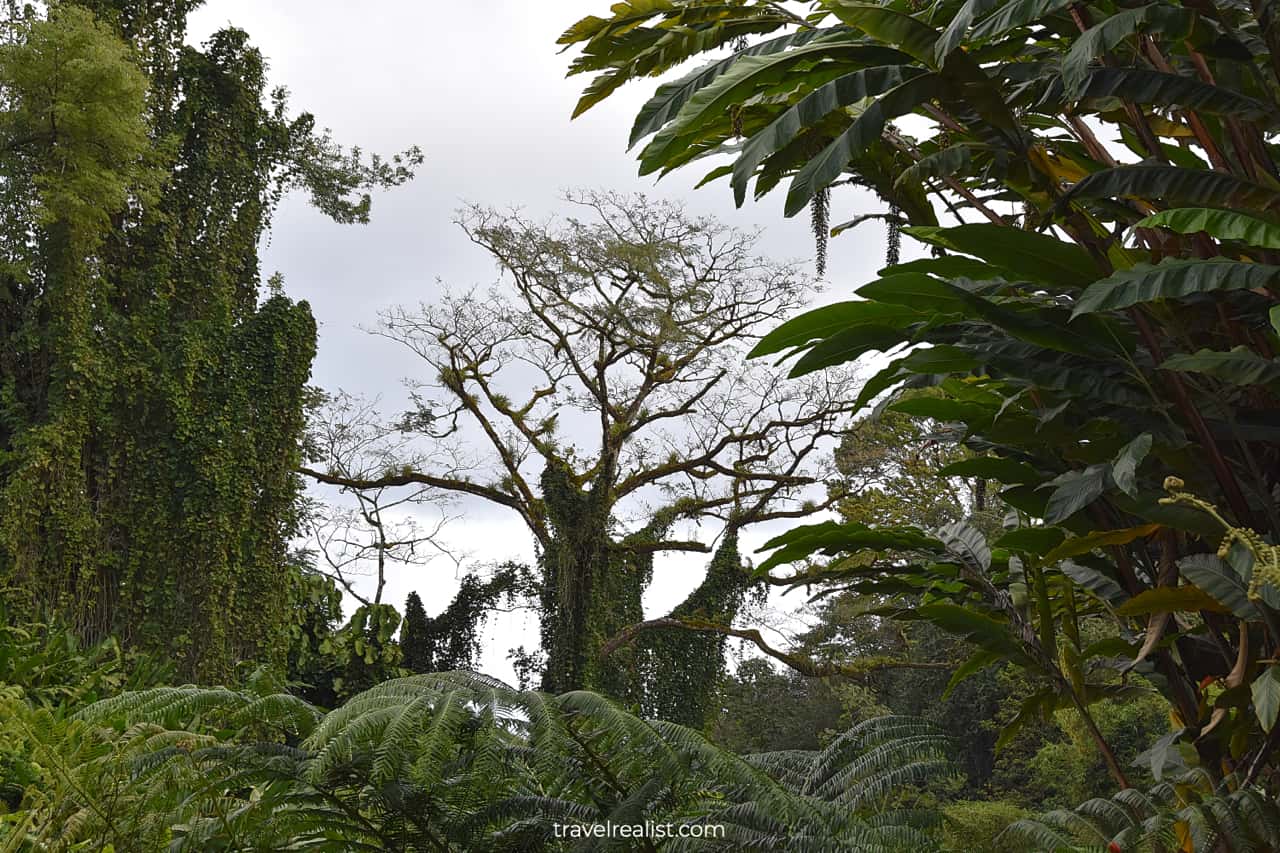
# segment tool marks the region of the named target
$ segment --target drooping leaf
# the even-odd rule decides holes
[[[769,540],[757,552],[778,549],[757,568],[757,573],[764,573],[781,564],[795,562],[819,553],[828,556],[865,550],[916,551],[942,551],[945,547],[941,541],[913,527],[871,527],[858,523],[827,522],[797,527]]]
[[[964,459],[946,466],[937,472],[945,476],[978,477],[994,480],[1006,485],[1025,483],[1037,483],[1044,478],[1035,468],[1027,463],[1007,458],[987,456]]]
[[[1111,477],[1118,489],[1131,497],[1136,497],[1136,470],[1146,456],[1152,445],[1152,436],[1148,433],[1143,433],[1127,444],[1118,453],[1112,463]]]
[[[1108,464],[1094,464],[1082,470],[1070,471],[1050,481],[1048,485],[1056,486],[1046,505],[1045,523],[1054,524],[1065,520],[1094,501],[1106,491],[1108,484]]]
[[[1254,604],[1248,599],[1246,586],[1239,576],[1216,556],[1208,554],[1197,554],[1180,559],[1178,565],[1183,577],[1215,598],[1239,618],[1247,620],[1256,620],[1261,617]]]
[[[1070,288],[1082,286],[1097,277],[1098,268],[1087,252],[1077,246],[1041,233],[987,223],[972,223],[948,228],[929,226],[906,228],[905,232],[927,243],[980,258],[998,268],[1010,271],[1031,281],[1038,281]]]
[[[962,347],[947,345],[936,345],[916,349],[901,360],[901,366],[905,371],[918,374],[930,374],[965,373],[977,367],[979,362],[970,351]]]
[[[698,91],[704,88],[726,72],[742,57],[776,54],[821,39],[825,40],[840,34],[817,28],[802,30],[758,43],[723,59],[705,65],[676,80],[661,85],[650,100],[641,107],[633,124],[628,143],[629,150],[641,139],[657,131],[675,117],[686,102]]]
[[[959,9],[935,44],[934,49],[934,64],[940,66],[943,62],[961,43],[974,20],[994,7],[1002,5],[1001,0],[969,0]]]
[[[753,56],[744,56],[688,98],[673,118],[660,128],[641,153],[640,174],[649,174],[665,166],[673,154],[687,147],[686,135],[695,133],[706,122],[723,118],[729,109],[755,94],[759,88],[777,83],[795,68],[807,62],[825,59],[831,62],[847,61],[851,69],[863,65],[884,65],[902,59],[902,53],[885,47],[842,43],[810,43],[794,49]]]
[[[1228,89],[1208,84],[1186,76],[1147,69],[1129,68],[1102,68],[1091,71],[1081,86],[1079,99],[1115,97],[1145,105],[1194,110],[1205,113],[1235,116],[1244,120],[1271,119],[1276,111],[1274,107]]]
[[[943,691],[941,699],[945,701],[956,687],[968,678],[986,668],[1002,661],[1002,656],[998,653],[986,650],[979,650],[972,655],[956,668]]]
[[[1008,626],[1005,622],[963,606],[946,603],[934,603],[921,606],[914,610],[917,615],[949,633],[962,638],[987,651],[1002,655],[1015,661],[1027,661],[1027,656],[1021,647],[1010,635]]]
[[[1045,563],[1055,563],[1065,558],[1087,553],[1106,546],[1126,544],[1140,538],[1146,538],[1161,528],[1160,524],[1149,524],[1124,529],[1094,532],[1067,540],[1045,555]]]
[[[1204,232],[1219,240],[1239,242],[1265,249],[1280,249],[1280,225],[1257,218],[1240,211],[1205,208],[1178,208],[1153,214],[1136,223],[1134,227],[1160,227],[1184,234]]]
[[[1185,763],[1175,746],[1178,739],[1186,732],[1181,728],[1176,731],[1167,733],[1161,737],[1147,750],[1143,752],[1134,759],[1132,766],[1139,767],[1149,767],[1153,777],[1157,782],[1161,781],[1167,768],[1174,769],[1185,768]]]
[[[975,41],[984,41],[1002,35],[1010,30],[1030,24],[1070,5],[1071,0],[1011,0],[999,4],[995,11],[982,20],[971,32],[971,38]]]
[[[798,377],[827,367],[850,362],[869,352],[876,351],[886,351],[906,341],[907,336],[899,327],[880,325],[858,325],[840,331],[816,344],[797,361],[790,372],[789,377]]]
[[[995,543],[996,547],[1017,551],[1036,556],[1044,555],[1062,542],[1066,535],[1062,529],[1058,527],[1035,526],[1037,527],[1020,527],[1003,534]]]
[[[992,556],[990,548],[983,533],[970,522],[962,520],[945,525],[936,531],[937,538],[946,544],[948,551],[960,557],[973,568],[981,572],[987,572],[991,566]]]
[[[1274,726],[1278,715],[1280,715],[1280,665],[1272,664],[1249,685],[1256,715],[1264,731],[1270,732]]]
[[[973,144],[964,143],[950,146],[923,157],[907,168],[903,170],[895,181],[895,186],[916,183],[928,178],[947,177],[953,176],[970,166],[976,148]]]
[[[1057,696],[1050,690],[1043,690],[1025,699],[1013,719],[1002,728],[996,742],[995,747],[997,752],[1004,748],[1027,724],[1037,719],[1045,719],[1056,708]]]
[[[868,325],[902,327],[925,317],[925,307],[867,301],[850,301],[824,306],[794,317],[764,336],[749,353],[748,358],[757,358],[827,338],[851,327]]]
[[[1161,364],[1162,369],[1204,374],[1234,385],[1267,385],[1280,382],[1280,360],[1263,358],[1253,351],[1242,345],[1226,351],[1201,350],[1193,354],[1179,354],[1171,357]]]
[[[1095,57],[1107,52],[1140,29],[1164,32],[1181,38],[1189,33],[1193,17],[1186,9],[1153,4],[1124,10],[1109,16],[1080,35],[1062,60],[1062,77],[1068,97],[1077,98],[1088,76],[1089,66]]]
[[[887,65],[858,70],[837,78],[815,89],[761,130],[751,136],[734,163],[732,183],[736,205],[744,204],[748,184],[760,163],[792,142],[803,132],[816,124],[834,111],[886,92],[926,72],[917,67],[908,65]]]
[[[928,66],[936,68],[934,57],[934,46],[940,35],[935,29],[907,14],[876,4],[836,0],[831,5],[833,13],[845,24],[865,32],[878,42],[893,45]]]
[[[977,402],[926,396],[924,397],[909,397],[890,406],[889,410],[941,422],[959,422],[968,425],[989,422],[995,415],[995,409]]]
[[[920,308],[926,306],[937,313],[947,313],[964,314],[969,303],[964,293],[948,282],[919,273],[889,275],[864,285],[857,290],[857,294],[865,299]]]
[[[815,195],[832,184],[843,172],[848,164],[863,153],[870,144],[879,140],[887,122],[906,114],[936,95],[939,84],[936,74],[930,73],[914,77],[886,92],[867,106],[854,120],[849,127],[822,150],[819,154],[808,160],[791,181],[785,201],[784,214],[789,217],[806,208]]]
[[[1280,191],[1221,172],[1189,169],[1177,166],[1143,163],[1100,170],[1078,181],[1057,203],[1061,210],[1074,201],[1086,199],[1113,199],[1119,197],[1146,199],[1160,199],[1171,204],[1213,205],[1234,209],[1261,211],[1280,211]]]
[[[1211,596],[1193,585],[1184,585],[1176,587],[1157,587],[1143,591],[1116,608],[1117,614],[1129,616],[1176,612],[1197,612],[1203,610],[1219,612],[1227,612],[1227,608]]]
[[[1117,607],[1129,597],[1115,580],[1093,568],[1068,559],[1059,564],[1061,571],[1074,582],[1112,607]]]
[[[1116,310],[1159,299],[1176,299],[1199,293],[1226,290],[1265,288],[1280,283],[1280,267],[1219,259],[1200,260],[1169,259],[1155,266],[1144,264],[1118,272],[1089,286],[1080,297],[1073,311],[1073,316],[1108,310]]]

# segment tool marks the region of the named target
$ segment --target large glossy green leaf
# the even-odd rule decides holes
[[[1095,531],[1083,536],[1074,537],[1063,542],[1044,556],[1046,563],[1055,563],[1066,558],[1080,555],[1106,546],[1126,544],[1140,538],[1148,537],[1161,528],[1160,524],[1150,524],[1117,530]]]
[[[732,183],[736,204],[741,206],[745,199],[747,187],[759,164],[794,141],[799,135],[835,111],[889,91],[926,72],[918,67],[909,65],[885,65],[855,71],[837,78],[815,89],[748,140],[734,164]]]
[[[987,365],[998,369],[1009,376],[1040,387],[1057,389],[1088,400],[1129,408],[1148,406],[1151,399],[1148,393],[1101,363],[1080,364],[1079,360],[1059,360],[1056,353],[1012,341],[987,344],[977,352]]]
[[[942,314],[967,314],[968,304],[967,295],[949,283],[927,275],[915,273],[889,275],[860,287],[856,293],[866,299],[884,303],[912,306],[927,306],[935,312]]]
[[[929,347],[918,348],[901,360],[902,367],[909,372],[917,374],[928,374],[935,375],[951,373],[966,373],[977,367],[979,363],[972,352],[966,348],[949,345],[934,345]]]
[[[971,315],[979,317],[1016,338],[1051,350],[1097,358],[1105,358],[1116,352],[1116,342],[1095,329],[1087,330],[1094,335],[1087,334],[1083,324],[1070,326],[1065,312],[1030,306],[1001,304],[973,293],[961,290],[961,296],[971,310]]]
[[[971,38],[975,41],[984,41],[1003,34],[1013,29],[1033,23],[1070,5],[1073,0],[1010,0],[999,4],[995,11],[986,17],[971,30]]]
[[[817,343],[797,361],[790,372],[789,377],[797,377],[831,366],[852,362],[864,354],[873,351],[886,351],[907,341],[907,335],[900,327],[881,325],[860,325],[842,330]]]
[[[925,273],[944,278],[965,278],[976,281],[1007,278],[1012,277],[1010,272],[996,267],[984,261],[959,255],[945,255],[941,257],[929,257],[901,263],[883,268],[878,273],[883,276],[905,273]]]
[[[1075,583],[1112,607],[1117,607],[1130,598],[1115,580],[1097,570],[1078,562],[1066,560],[1060,564],[1061,571]]]
[[[771,354],[826,338],[854,326],[870,325],[902,327],[927,317],[928,306],[915,306],[866,301],[852,301],[823,306],[790,319],[763,337],[747,356],[753,358]]]
[[[1100,170],[1078,181],[1058,202],[1060,208],[1080,199],[1112,199],[1124,197],[1142,199],[1160,199],[1171,204],[1196,204],[1255,211],[1280,211],[1280,191],[1221,172],[1190,169],[1174,166],[1151,164],[1135,164]]]
[[[833,12],[844,23],[866,33],[877,41],[895,46],[926,65],[934,68],[941,67],[934,60],[934,47],[940,35],[935,29],[911,16],[882,5],[841,0],[835,0],[830,5]]]
[[[1090,64],[1094,58],[1111,50],[1128,37],[1139,31],[1162,32],[1181,38],[1190,33],[1194,15],[1185,9],[1157,4],[1119,11],[1093,26],[1078,37],[1062,61],[1062,77],[1068,97],[1077,98],[1088,76]]]
[[[1201,350],[1193,354],[1180,354],[1170,357],[1160,366],[1164,369],[1204,374],[1235,385],[1266,385],[1280,382],[1280,360],[1263,358],[1243,345],[1228,351]]]
[[[871,527],[858,523],[828,522],[797,527],[769,540],[758,551],[777,550],[756,568],[758,573],[764,573],[779,565],[799,561],[816,554],[829,556],[866,550],[914,551],[944,551],[946,546],[940,541],[915,527]]]
[[[841,37],[841,33],[816,28],[802,30],[780,37],[767,40],[751,46],[730,56],[703,66],[676,80],[662,84],[638,112],[629,137],[628,148],[632,147],[642,138],[656,132],[675,117],[683,106],[695,93],[709,85],[725,73],[744,56],[762,56],[780,53],[819,40],[825,41]]]
[[[985,650],[979,650],[963,662],[960,666],[956,668],[943,691],[940,698],[945,701],[956,687],[968,678],[986,668],[1004,660],[1002,653]]]
[[[984,650],[1003,655],[1012,660],[1026,661],[1027,657],[1019,644],[1011,637],[1007,623],[963,606],[945,603],[933,603],[916,608],[915,614],[949,633],[962,638]]]
[[[1190,77],[1147,69],[1127,68],[1101,68],[1090,72],[1082,84],[1079,96],[1081,100],[1095,98],[1119,98],[1139,104],[1169,108],[1175,107],[1206,113],[1235,116],[1244,120],[1274,119],[1277,111],[1275,107],[1225,88],[1208,84]]]
[[[924,397],[910,397],[894,403],[889,409],[918,417],[941,422],[960,422],[966,424],[972,430],[976,425],[988,423],[996,416],[996,409],[978,403],[941,397],[926,396]]]
[[[1094,464],[1082,470],[1070,471],[1052,480],[1048,484],[1056,487],[1050,496],[1046,507],[1044,519],[1047,523],[1054,524],[1065,520],[1093,502],[1105,492],[1109,484],[1108,470],[1110,466],[1106,464]]]
[[[1219,240],[1236,241],[1264,249],[1280,249],[1280,224],[1262,220],[1240,211],[1205,208],[1179,208],[1154,214],[1137,223],[1134,227],[1160,227],[1184,234],[1204,232]]]
[[[1034,527],[1019,527],[1007,532],[995,541],[994,546],[1024,553],[1038,558],[1061,543],[1066,535],[1062,528],[1047,526],[1036,526]]]
[[[1280,711],[1280,665],[1271,665],[1249,685],[1256,715],[1264,731],[1270,732],[1274,726]]]
[[[784,210],[785,216],[791,216],[805,208],[815,195],[835,181],[843,172],[846,166],[880,138],[887,122],[911,112],[920,105],[937,96],[940,84],[936,74],[928,73],[910,79],[870,103],[854,120],[849,127],[800,169],[789,185]]]
[[[1037,483],[1044,479],[1043,475],[1032,466],[1026,463],[1012,459],[992,456],[980,456],[958,461],[941,469],[937,472],[944,476],[975,477],[995,480],[1006,485],[1025,483]]]
[[[934,65],[940,65],[962,42],[973,21],[993,8],[1002,5],[1001,0],[968,0],[959,9],[934,45]]]
[[[1080,297],[1073,311],[1073,316],[1101,311],[1122,309],[1133,305],[1160,299],[1175,299],[1205,292],[1273,287],[1280,282],[1280,267],[1219,259],[1169,259],[1156,266],[1144,264],[1118,272],[1089,286]]]
[[[1257,620],[1261,615],[1252,601],[1248,598],[1246,585],[1238,575],[1217,556],[1208,554],[1199,554],[1186,557],[1178,561],[1179,569],[1183,577],[1215,598],[1239,618],[1247,620]]]
[[[1136,497],[1136,470],[1149,452],[1153,442],[1151,434],[1143,433],[1132,440],[1121,449],[1113,461],[1110,474],[1117,488],[1131,497]]]
[[[912,227],[903,230],[917,238],[932,245],[980,258],[995,266],[1031,280],[1067,287],[1081,287],[1096,277],[1099,270],[1087,252],[1077,246],[1040,233],[988,223],[972,223],[948,228],[929,226]]]

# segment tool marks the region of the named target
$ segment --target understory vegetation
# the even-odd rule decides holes
[[[311,386],[317,322],[277,276],[263,279],[257,252],[281,198],[298,190],[337,223],[367,222],[373,190],[404,185],[424,156],[415,147],[388,158],[341,146],[267,83],[266,60],[236,28],[188,46],[185,21],[199,1],[59,0],[38,7],[5,2],[0,59],[0,852],[193,850],[1259,851],[1280,849],[1280,9],[1273,0],[882,0],[623,0],[570,25],[560,40],[571,74],[590,74],[575,117],[629,85],[652,88],[629,133],[643,176],[702,168],[707,193],[726,183],[737,204],[774,195],[813,224],[815,268],[758,257],[758,237],[642,195],[574,190],[547,221],[477,203],[458,212],[459,233],[492,259],[502,280],[490,290],[441,289],[428,304],[384,309],[376,332],[414,357],[407,410],[387,413],[357,390]],[[467,571],[447,601],[431,578],[451,508],[483,505],[527,529],[535,555]],[[516,686],[479,673],[485,620],[516,607],[538,616],[538,646],[511,650]],[[701,581],[666,613],[645,612],[656,561],[674,553],[703,562]],[[827,240],[864,238],[883,227],[884,269],[857,287],[828,263]],[[412,570],[416,591],[400,606],[385,595],[390,572]],[[647,826],[643,837],[574,835],[569,828]],[[848,299],[811,308],[825,275]],[[766,525],[777,533],[755,554],[741,543]]]

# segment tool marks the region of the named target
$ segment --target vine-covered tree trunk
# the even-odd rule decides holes
[[[264,60],[240,30],[219,31],[200,51],[183,45],[187,4],[100,0],[20,17],[0,59],[0,84],[6,118],[0,155],[5,206],[0,213],[0,514],[0,586],[28,607],[71,624],[88,641],[115,633],[130,646],[174,654],[185,677],[224,678],[240,659],[278,659],[286,613],[287,545],[296,523],[304,390],[315,348],[315,324],[308,307],[274,291],[263,302],[257,248],[276,201],[289,184],[306,183],[318,205],[339,219],[360,219],[368,203],[343,200],[365,178],[325,139],[314,136],[311,116],[286,120],[283,91],[267,95]]]

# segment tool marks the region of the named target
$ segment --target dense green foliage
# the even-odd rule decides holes
[[[266,84],[265,62],[239,30],[221,30],[199,49],[185,45],[185,16],[199,1],[59,0],[39,7],[5,3],[0,66],[0,850],[469,850],[1230,851],[1280,848],[1280,15],[1273,1],[627,0],[571,26],[560,43],[581,48],[570,73],[594,72],[578,114],[627,83],[705,55],[709,62],[659,86],[633,124],[642,174],[664,173],[709,158],[740,204],[785,185],[785,214],[809,210],[822,271],[827,238],[875,218],[889,224],[885,267],[851,299],[795,316],[811,285],[794,267],[756,259],[751,237],[666,204],[602,193],[568,196],[587,216],[539,223],[479,206],[459,214],[464,233],[499,262],[502,288],[385,313],[382,332],[424,358],[431,373],[399,420],[304,432],[316,323],[259,271],[258,246],[284,193],[299,188],[337,222],[367,221],[370,189],[409,179],[417,150],[388,161],[342,149]],[[538,565],[465,578],[459,596],[431,618],[415,592],[401,615],[381,598],[387,560],[425,540],[391,535],[376,494],[408,485],[411,495],[464,494],[514,511],[535,538]],[[359,495],[378,591],[366,600],[289,547],[306,514],[299,472]],[[544,690],[516,689],[474,672],[484,616],[515,597],[537,605],[543,644],[517,662]],[[663,551],[708,552],[704,581],[665,617],[646,620],[642,600]],[[778,649],[742,620],[770,587],[809,594],[811,624]],[[747,526],[828,510],[838,517],[776,535],[754,568],[739,550]],[[569,829],[606,824],[682,825],[685,837],[582,839]],[[491,466],[464,464],[463,422],[485,436]],[[715,546],[673,538],[684,521],[715,524]],[[845,185],[878,203],[838,224]],[[724,676],[728,637],[761,651]],[[876,366],[859,392],[847,394],[852,362]],[[926,251],[904,262],[903,237]],[[342,586],[360,603],[344,618]]]
[[[851,728],[822,751],[790,751],[741,757],[719,750],[695,732],[669,722],[640,720],[595,694],[519,692],[490,679],[461,672],[386,680],[327,714],[258,677],[241,688],[160,687],[133,692],[95,691],[59,694],[51,704],[0,679],[0,757],[15,788],[7,791],[0,829],[2,849],[59,851],[111,845],[117,850],[554,850],[575,848],[554,827],[603,821],[725,827],[720,837],[683,839],[664,845],[691,850],[927,850],[936,845],[937,819],[907,811],[873,814],[885,798],[946,770],[947,740],[918,720],[883,718]],[[11,632],[0,636],[0,660],[22,647],[56,664],[74,686],[90,663],[54,639],[45,651]],[[600,849],[634,850],[637,840],[616,838]]]
[[[932,528],[825,522],[777,538],[761,572],[799,565],[781,580],[897,599],[880,616],[931,623],[976,647],[951,684],[998,664],[1016,665],[1036,686],[1003,728],[1001,744],[1034,721],[1070,708],[1120,789],[1133,777],[1101,723],[1107,697],[1160,696],[1174,727],[1143,753],[1142,769],[1156,776],[1182,762],[1244,798],[1277,794],[1275,627],[1280,478],[1276,354],[1280,349],[1279,185],[1275,117],[1280,111],[1280,32],[1271,3],[994,3],[977,0],[865,3],[823,0],[795,13],[785,3],[622,3],[569,29],[561,42],[584,46],[571,72],[599,71],[578,107],[583,111],[631,78],[662,73],[690,57],[727,46],[731,52],[659,88],[637,117],[631,142],[650,137],[640,154],[641,173],[670,171],[714,152],[732,158],[707,178],[728,177],[737,200],[766,194],[787,179],[786,214],[811,206],[824,223],[833,185],[869,187],[933,257],[889,265],[852,300],[796,317],[765,338],[753,354],[792,356],[795,377],[881,351],[893,357],[865,384],[856,410],[933,419],[973,455],[941,471],[998,482],[1003,531],[965,521]],[[1223,840],[1189,818],[1195,848],[1212,849]],[[844,560],[814,571],[802,561],[820,555]],[[936,211],[945,209],[962,224],[942,228]]]
[[[369,208],[360,187],[403,182],[418,155],[365,164],[316,131],[311,115],[289,116],[283,90],[267,91],[264,61],[240,30],[218,31],[201,50],[183,45],[188,1],[163,7],[120,0],[50,3],[47,15],[9,3],[0,53],[0,173],[4,175],[0,243],[0,583],[19,606],[57,614],[90,644],[112,635],[129,648],[165,650],[185,673],[224,679],[240,659],[278,660],[287,618],[287,544],[296,527],[304,390],[315,346],[315,324],[307,307],[262,288],[257,249],[281,193],[293,186],[307,188],[317,206],[340,221],[363,221]]]

